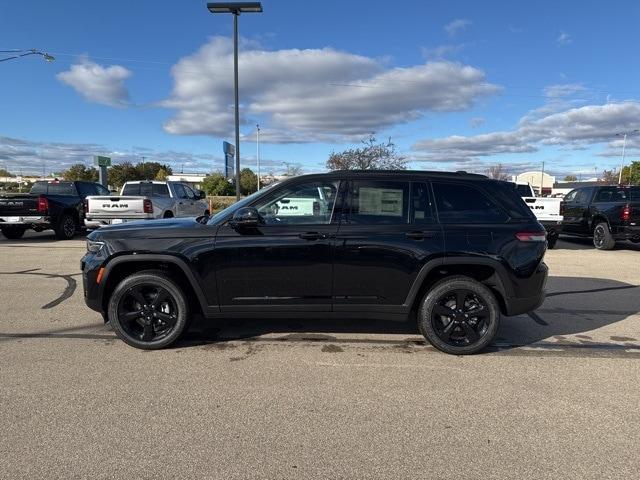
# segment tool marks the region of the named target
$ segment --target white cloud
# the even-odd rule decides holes
[[[484,73],[478,69],[452,62],[438,61],[401,68],[385,68],[383,61],[327,48],[322,49],[265,51],[254,47],[244,47],[239,59],[242,122],[249,125],[261,118],[260,124],[271,124],[273,141],[309,142],[353,139],[395,125],[405,123],[421,117],[427,112],[461,111],[470,108],[478,98],[496,93],[500,90],[498,86],[487,83]],[[178,111],[163,127],[169,133],[229,136],[233,130],[232,44],[225,38],[215,37],[193,54],[180,60],[172,69],[175,84],[171,97],[162,104]],[[264,141],[270,141],[269,135],[265,135]]]
[[[566,32],[562,31],[559,35],[557,39],[557,43],[560,45],[565,45],[569,44],[573,42],[573,39],[571,35]]]
[[[545,96],[552,99],[567,97],[579,92],[583,92],[587,90],[582,84],[572,83],[574,84],[558,84],[549,86],[544,89]]]
[[[552,145],[570,149],[601,144],[607,144],[609,148],[618,146],[620,140],[614,135],[618,132],[632,130],[637,126],[640,115],[640,102],[621,102],[601,105],[590,105],[542,115],[525,115],[513,131],[497,132],[472,136],[452,136],[436,139],[425,139],[417,142],[412,146],[416,160],[431,161],[444,161],[449,158],[458,162],[465,161],[477,161],[479,157],[484,157],[508,153],[531,153],[536,151],[543,145]],[[628,148],[640,147],[640,137],[628,139]]]
[[[72,65],[69,70],[58,74],[57,77],[60,81],[70,86],[88,101],[106,105],[120,107],[127,105],[129,97],[128,92],[123,82],[132,75],[128,69],[118,65],[104,67],[85,58],[80,63]]]
[[[422,53],[425,58],[430,59],[440,60],[448,56],[453,55],[459,52],[464,48],[464,44],[444,44],[439,46],[431,47],[422,47]]]
[[[464,30],[473,23],[471,20],[465,19],[455,19],[443,27],[446,33],[450,36],[454,36],[458,33]]]

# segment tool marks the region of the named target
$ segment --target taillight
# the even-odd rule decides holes
[[[524,242],[544,242],[546,239],[546,231],[538,231],[536,232],[519,232],[515,235],[518,240]]]
[[[48,200],[45,196],[41,196],[38,198],[37,211],[40,213],[45,213],[45,215],[48,211]]]
[[[88,199],[85,198],[83,201],[83,205],[85,213],[88,213],[89,207],[88,203]]]
[[[627,204],[622,208],[621,212],[620,217],[622,221],[629,221],[631,216],[631,208],[629,204]]]
[[[143,202],[143,209],[144,213],[153,213],[153,208],[152,201],[149,199],[144,199]]]

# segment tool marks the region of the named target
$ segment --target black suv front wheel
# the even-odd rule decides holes
[[[189,316],[188,306],[185,295],[179,286],[161,272],[153,270],[141,272],[127,277],[118,284],[109,300],[108,309],[108,317],[115,332],[126,343],[134,347],[147,350],[164,348],[177,341],[186,328]]]
[[[424,296],[418,315],[418,326],[420,331],[433,346],[446,353],[453,354],[473,354],[483,349],[491,343],[498,329],[500,318],[500,311],[498,303],[494,295],[489,288],[472,278],[460,276],[446,278],[438,283]]]

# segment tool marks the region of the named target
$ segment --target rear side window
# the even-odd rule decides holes
[[[169,190],[167,185],[165,184],[153,184],[152,188],[153,196],[168,197],[170,196]]]
[[[441,223],[448,224],[479,224],[502,223],[508,221],[508,216],[484,193],[478,189],[469,185],[452,183],[433,183],[434,193],[439,218]]]
[[[95,195],[98,194],[98,189],[97,189],[95,184],[82,182],[83,183],[78,183],[78,186],[79,194],[84,197],[85,196]]]
[[[353,224],[372,224],[377,225],[408,224],[409,182],[381,181],[371,180],[352,181],[350,195],[350,210],[349,221]]]
[[[36,182],[31,189],[31,193],[36,194],[64,195],[76,195],[76,190],[74,186],[73,182]]]
[[[429,191],[428,184],[415,182],[411,184],[411,204],[410,219],[412,224],[431,224],[435,223],[433,208]]]

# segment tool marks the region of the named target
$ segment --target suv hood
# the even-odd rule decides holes
[[[186,218],[173,218],[154,220],[142,220],[115,225],[103,227],[89,234],[87,238],[91,240],[115,240],[125,238],[181,238],[211,236],[216,229],[212,226],[207,225],[196,221],[195,217],[190,217]]]

